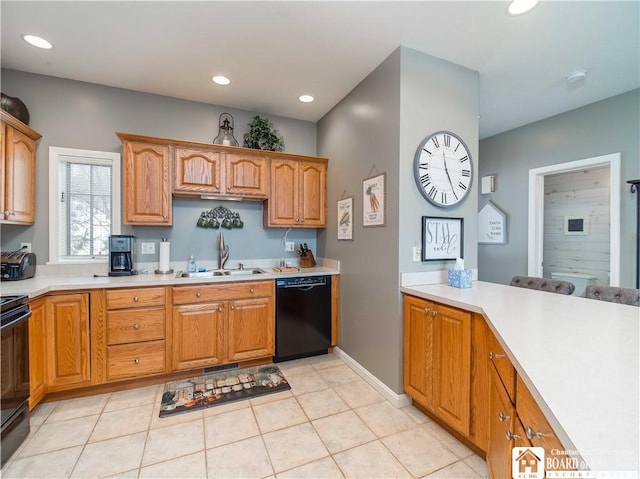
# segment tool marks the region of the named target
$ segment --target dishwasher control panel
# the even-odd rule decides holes
[[[307,276],[303,277],[294,277],[279,279],[276,280],[276,288],[299,287],[322,285],[330,284],[330,276]]]

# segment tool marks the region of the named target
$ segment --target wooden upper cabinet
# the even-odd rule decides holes
[[[33,224],[35,220],[35,179],[36,157],[36,141],[41,135],[2,110],[2,123],[0,128],[2,135],[2,160],[0,164],[1,187],[0,198],[1,221],[5,223],[28,224]]]
[[[123,194],[124,198],[123,207],[123,223],[132,225],[167,226],[172,225],[172,206],[170,164],[170,146],[163,144],[157,144],[125,140],[123,142]]]
[[[314,161],[279,159],[273,158],[271,162],[271,181],[270,194],[264,214],[264,226],[309,228],[326,227],[326,161]]]
[[[221,179],[222,161],[220,152],[209,151],[198,149],[176,147],[174,151],[174,172],[175,176],[173,193],[177,195],[182,193],[193,194],[220,194],[222,190]]]
[[[240,153],[227,153],[225,155],[225,193],[230,195],[261,199],[267,198],[269,190],[269,165],[268,158],[263,156],[257,156]]]

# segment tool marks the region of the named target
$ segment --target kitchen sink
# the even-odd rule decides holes
[[[195,272],[185,272],[179,271],[176,276],[176,278],[203,278],[225,276],[248,276],[258,274],[263,274],[266,272],[259,268],[251,268],[249,269],[219,270],[211,270]]]

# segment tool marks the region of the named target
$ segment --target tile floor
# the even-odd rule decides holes
[[[31,414],[31,435],[1,471],[2,478],[84,478],[93,477],[150,478],[452,478],[468,479],[488,477],[486,463],[467,448],[412,406],[396,409],[336,356],[327,355],[278,364],[293,388],[289,391],[160,419],[158,415],[162,385],[77,399],[41,404]]]

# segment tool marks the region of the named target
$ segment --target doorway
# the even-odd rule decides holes
[[[620,278],[620,179],[621,169],[619,152],[607,155],[569,162],[529,170],[529,213],[528,222],[529,226],[528,245],[528,276],[543,277],[544,239],[544,231],[545,177],[558,174],[576,172],[581,170],[608,167],[610,172],[609,179],[610,204],[609,261],[609,286],[619,286]]]

